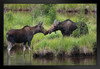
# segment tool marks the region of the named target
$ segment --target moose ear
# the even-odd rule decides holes
[[[38,24],[39,26],[40,24],[40,20]]]
[[[44,22],[40,23],[40,21],[38,25],[40,27],[43,23]]]
[[[57,23],[57,19],[55,19],[54,22],[55,25]]]
[[[41,24],[40,21],[39,21],[38,25],[40,28]]]
[[[42,22],[40,25],[42,25],[44,23]]]

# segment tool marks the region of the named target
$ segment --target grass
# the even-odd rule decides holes
[[[74,8],[72,9],[79,8],[86,8],[87,5],[89,6],[90,10],[93,10],[93,6],[94,7],[97,5],[95,4],[56,4],[57,8],[59,8],[63,10],[63,9],[67,9]],[[6,4],[5,3],[4,8],[15,9],[24,8],[22,9],[31,8],[35,8],[36,6],[36,4]],[[39,8],[40,7],[44,4],[39,4]]]
[[[32,51],[36,52],[40,50],[45,50],[45,49],[53,51],[56,55],[58,51],[61,50],[65,51],[69,53],[70,53],[73,48],[73,47],[77,46],[79,49],[82,48],[86,47],[86,46],[88,47],[90,52],[93,52],[93,43],[98,42],[96,41],[97,35],[96,28],[97,28],[96,24],[97,24],[95,17],[93,15],[89,15],[89,17],[84,17],[89,19],[86,22],[87,25],[89,30],[89,34],[81,36],[78,38],[76,38],[72,36],[68,37],[64,37],[64,39],[60,31],[57,31],[55,35],[55,32],[52,33],[45,36],[44,34],[40,33],[39,33],[35,35],[34,36],[31,42],[31,46],[32,48],[32,45],[34,50]],[[16,13],[12,12],[8,12],[4,14],[4,46],[7,46],[6,41],[6,32],[11,29],[19,29],[26,25],[34,26],[34,25],[38,24],[39,21],[43,21],[43,26],[47,31],[50,28],[51,24],[49,24],[50,20],[48,17],[38,17],[37,19],[33,20],[33,18],[31,14],[32,13],[25,13],[21,12],[23,13],[18,12]],[[79,21],[77,16],[76,15],[72,16],[65,15],[63,14],[58,14],[57,12],[57,17],[56,15],[57,20],[62,21],[67,19],[71,19],[74,22]]]
[[[91,35],[91,32],[89,35],[81,36],[80,38],[68,37],[62,38],[64,37],[57,37],[52,39],[48,39],[48,41],[46,38],[34,45],[34,50],[35,52],[39,50],[40,49],[44,50],[45,49],[53,50],[56,54],[58,51],[58,50],[62,50],[67,52],[71,52],[71,50],[72,50],[74,46],[78,46],[80,48],[85,48],[83,47],[88,46],[89,49],[92,53],[93,51],[93,43],[96,42],[96,35],[95,34]],[[52,34],[51,33],[51,35],[52,35]],[[56,36],[56,35],[55,34],[55,36]],[[91,37],[92,37],[92,38],[91,39]]]

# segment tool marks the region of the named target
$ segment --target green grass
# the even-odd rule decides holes
[[[84,48],[86,45],[92,53],[93,51],[93,43],[96,42],[96,35],[94,33],[90,33],[90,34],[82,36],[78,38],[70,37],[63,37],[65,38],[61,37],[58,37],[50,39],[48,39],[46,38],[39,42],[34,45],[34,50],[35,52],[41,49],[43,50],[46,49],[53,50],[56,54],[58,51],[59,50],[60,50],[68,52],[68,53],[72,51],[70,50],[72,50],[74,46],[78,46],[80,48]],[[54,35],[52,34],[51,34],[52,36]],[[92,34],[94,35],[91,35]]]
[[[87,24],[89,30],[89,34],[80,36],[81,37],[76,38],[72,36],[68,37],[64,37],[64,39],[60,31],[57,31],[55,35],[55,32],[52,33],[45,36],[44,34],[40,33],[39,33],[35,35],[34,36],[31,42],[31,47],[32,45],[34,50],[32,51],[36,52],[40,50],[45,50],[45,49],[53,51],[56,55],[58,51],[61,50],[65,51],[69,53],[70,53],[72,49],[76,46],[80,49],[81,48],[83,48],[87,46],[88,47],[90,52],[93,52],[93,43],[98,41],[96,41],[97,35],[96,28],[97,28],[96,24],[97,24],[95,17],[93,15],[89,15],[89,17],[83,17],[89,20],[86,21],[86,25]],[[8,12],[4,14],[4,44],[5,48],[7,46],[6,41],[6,34],[8,30],[13,29],[19,29],[26,25],[34,26],[34,25],[38,24],[39,21],[43,21],[43,26],[47,31],[50,28],[51,24],[49,24],[50,20],[49,17],[44,17],[46,16],[40,17],[39,17],[33,21],[33,18],[31,13],[25,13],[21,12],[23,13],[18,12],[16,13],[12,12]],[[63,14],[58,14],[58,12],[56,16],[57,20],[62,21],[67,20],[65,19],[70,19],[74,22],[79,21],[78,17],[75,15],[70,16]]]
[[[73,8],[79,8],[83,7],[84,9],[87,5],[91,8],[89,9],[93,9],[93,6],[96,6],[96,4],[56,4],[57,8],[59,8],[64,9],[65,6],[65,9]],[[33,7],[34,8],[36,4],[5,4],[4,7],[11,9],[16,9],[21,8],[25,9],[26,8],[32,8]],[[39,7],[42,7],[40,6],[44,4],[39,4]]]

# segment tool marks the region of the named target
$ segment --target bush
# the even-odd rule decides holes
[[[82,35],[88,34],[89,32],[88,31],[88,27],[86,23],[88,21],[87,17],[86,19],[82,13],[79,15],[78,14],[78,18],[76,24],[78,28],[74,31],[73,30],[72,36],[77,37],[81,36]]]
[[[56,34],[54,33],[50,34],[47,38],[50,39],[59,38],[61,36],[60,32],[56,32]]]
[[[75,29],[77,30],[73,31],[71,36],[78,37],[80,36],[79,31],[79,29]]]
[[[13,13],[12,12],[8,12],[7,14],[6,12],[5,19],[6,17],[8,21],[12,21],[14,18]]]
[[[39,8],[35,8],[34,13],[33,11],[34,14],[34,18],[36,19],[39,15],[40,17],[40,12]]]
[[[39,16],[40,17],[42,17],[42,18],[38,20],[41,21],[39,20],[44,21],[45,16],[46,17],[48,21],[49,20],[48,24],[49,22],[51,25],[56,18],[56,8],[54,4],[41,4],[40,6],[36,7],[33,13],[34,13],[34,19],[37,20]],[[48,18],[49,18],[49,19],[48,20]],[[46,19],[45,18],[45,20],[46,20]]]

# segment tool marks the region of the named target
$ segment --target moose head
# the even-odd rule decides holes
[[[33,33],[43,33],[45,36],[47,34],[47,30],[45,30],[43,26],[42,27],[43,22],[40,23],[40,21],[37,26],[36,24],[35,28],[34,26],[35,32],[33,30]]]
[[[59,20],[58,22],[56,18],[54,21],[54,22],[48,31],[49,35],[51,32],[55,32],[56,34],[56,30],[60,29],[59,28],[58,25],[59,27]]]

